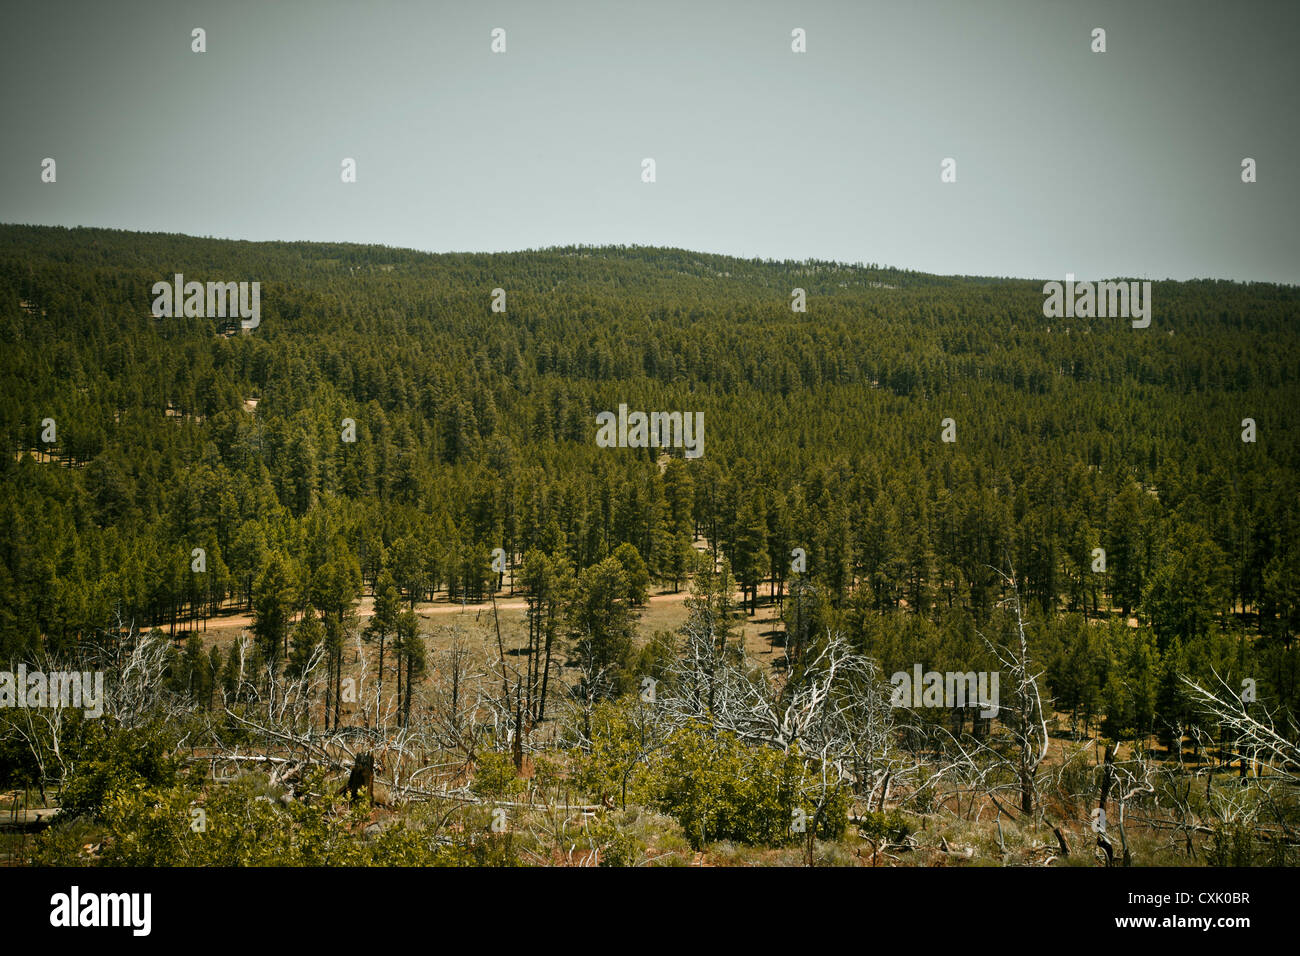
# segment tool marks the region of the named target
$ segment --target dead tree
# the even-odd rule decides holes
[[[1225,728],[1237,739],[1245,767],[1245,753],[1250,753],[1270,776],[1293,783],[1300,782],[1300,746],[1295,742],[1300,736],[1300,727],[1292,720],[1280,730],[1275,724],[1273,716],[1261,705],[1256,708],[1258,716],[1251,714],[1246,701],[1215,672],[1215,677],[1221,686],[1221,691],[1217,692],[1204,688],[1186,677],[1182,678],[1196,707]],[[1256,778],[1262,776],[1257,770]]]
[[[1021,600],[1018,584],[1014,576],[997,571],[1011,591],[1008,601],[1015,616],[1015,633],[1010,646],[994,643],[984,638],[985,645],[1010,676],[1012,699],[1010,706],[1000,707],[1002,722],[1011,732],[1016,748],[1015,773],[1019,783],[1021,812],[1027,816],[1033,814],[1038,802],[1037,773],[1048,753],[1049,741],[1044,706],[1038,684],[1039,674],[1034,673],[1029,651]]]

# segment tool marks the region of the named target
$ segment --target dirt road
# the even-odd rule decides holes
[[[491,602],[456,604],[444,600],[417,604],[416,612],[422,618],[471,612],[477,614],[492,610]],[[251,628],[253,623],[252,614],[240,612],[208,618],[206,625],[207,632],[228,632]],[[675,593],[666,592],[649,595],[648,604],[653,606],[682,604],[689,596],[689,591],[683,590]],[[521,597],[497,598],[496,607],[499,611],[521,611],[527,609],[527,602]],[[364,596],[356,609],[357,616],[362,619],[372,617],[374,613],[374,599],[370,596]],[[734,598],[739,602],[740,596],[738,591]]]

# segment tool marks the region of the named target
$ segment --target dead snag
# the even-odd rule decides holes
[[[338,794],[348,793],[350,802],[355,803],[359,792],[364,788],[367,792],[372,806],[374,802],[374,758],[372,753],[368,752],[357,756],[352,767],[347,781],[340,790]]]

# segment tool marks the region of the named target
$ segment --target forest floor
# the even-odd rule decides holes
[[[428,648],[435,650],[445,647],[458,626],[473,631],[494,632],[492,602],[463,603],[440,599],[415,604],[416,614],[429,624],[425,626]],[[663,630],[677,631],[687,619],[685,602],[690,596],[686,588],[676,592],[662,590],[649,594],[646,606],[640,609],[638,624],[639,637],[644,640]],[[778,608],[760,603],[756,613],[745,617],[742,625],[747,653],[761,660],[774,658],[780,654],[781,621]],[[251,613],[242,610],[212,617],[198,624],[198,632],[206,648],[214,644],[224,647],[237,640],[241,632],[252,630],[253,621]],[[526,629],[526,600],[504,588],[497,596],[496,607],[508,645],[511,633]],[[359,619],[366,620],[374,615],[374,598],[368,595],[362,598],[355,611]],[[733,597],[739,607],[741,597],[738,591]]]
[[[444,597],[414,605],[421,620],[427,651],[434,655],[451,647],[458,637],[469,647],[472,659],[489,668],[495,665],[499,654],[491,600],[471,604],[451,601]],[[779,673],[783,671],[783,629],[780,607],[764,596],[753,614],[745,614],[740,622],[746,654]],[[663,589],[652,592],[638,616],[638,643],[644,643],[660,631],[678,632],[687,619],[688,588],[675,591]],[[497,593],[496,609],[506,656],[515,658],[527,644],[526,600],[507,586]],[[1079,757],[1076,749],[1090,741],[1100,760],[1095,727],[1070,733],[1070,714],[1058,712],[1049,715],[1050,733],[1046,763],[1051,767]],[[215,644],[225,650],[252,627],[252,614],[242,610],[210,618],[198,628],[205,650]],[[1211,749],[1192,756],[1190,739],[1185,739],[1182,762],[1192,770],[1233,773],[1224,762],[1224,755]],[[378,645],[366,643],[350,646],[344,673],[352,677],[362,671],[360,655],[365,657],[369,674],[378,662]],[[1175,754],[1153,746],[1150,740],[1138,746],[1131,742],[1120,743],[1117,754],[1120,759],[1131,758],[1135,750],[1147,750],[1148,756],[1161,765],[1178,761]],[[566,666],[563,653],[554,660],[554,678],[563,684],[574,672]],[[374,598],[364,595],[355,611],[362,621],[374,615]],[[737,607],[743,606],[739,591],[732,595]],[[1104,622],[1106,616],[1088,619],[1094,623]],[[1103,613],[1118,613],[1118,609],[1103,608]],[[1137,620],[1129,618],[1129,626],[1137,626]],[[344,705],[345,715],[353,709]]]

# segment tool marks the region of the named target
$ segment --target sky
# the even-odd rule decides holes
[[[371,242],[430,251],[505,251],[569,244],[651,244],[748,257],[864,262],[937,273],[1048,278],[1217,278],[1300,283],[1299,3],[1051,0],[852,2],[529,0],[525,2],[41,2],[7,9],[0,37],[0,222],[103,227],[244,239]],[[1245,157],[1257,161],[1257,182],[1241,182]],[[356,183],[341,182],[343,158],[356,161]],[[806,53],[791,52],[793,29],[806,30]],[[956,182],[940,182],[944,159],[956,160]],[[505,30],[506,52],[491,52],[493,28]],[[191,51],[195,27],[206,30],[206,53]],[[644,158],[655,159],[656,182],[641,181]],[[1106,52],[1091,51],[1096,27],[1106,30]],[[56,161],[56,182],[41,182],[46,157]]]

